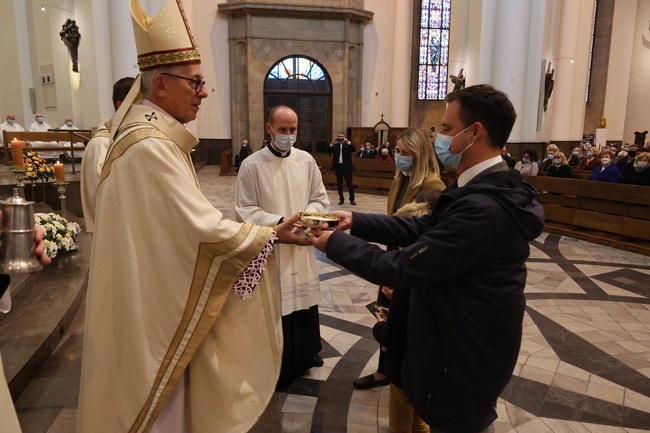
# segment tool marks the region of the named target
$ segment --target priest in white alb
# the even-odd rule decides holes
[[[270,111],[265,131],[272,137],[270,145],[251,155],[242,162],[238,172],[235,196],[235,210],[240,221],[267,226],[273,226],[281,222],[284,217],[303,211],[328,213],[330,204],[319,167],[311,154],[293,146],[296,141],[298,126],[298,115],[288,106],[277,106]],[[284,339],[282,365],[278,386],[282,389],[306,370],[324,365],[319,353],[322,347],[320,338],[318,305],[321,299],[318,270],[314,249],[291,245],[281,245],[276,248],[276,262],[282,293],[282,327]]]

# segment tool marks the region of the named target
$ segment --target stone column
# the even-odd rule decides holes
[[[409,126],[409,106],[410,84],[412,18],[413,10],[413,2],[409,1],[395,1],[394,12],[394,22],[393,31],[394,37],[392,63],[391,98],[390,119],[391,125],[402,127]]]
[[[531,139],[535,137],[524,137],[522,126],[523,122],[522,115],[524,108],[526,93],[527,59],[528,53],[531,4],[531,0],[496,0],[494,12],[493,31],[493,44],[490,69],[491,83],[498,89],[506,93],[512,102],[518,115],[509,140]]]
[[[582,139],[585,108],[588,60],[587,44],[591,42],[591,27],[593,23],[593,4],[590,11],[585,14],[583,2],[563,1],[559,13],[557,37],[557,48],[550,60],[551,66],[555,70],[554,77],[555,82],[553,92],[549,101],[547,113],[548,131],[548,138],[559,141],[566,140],[578,140]]]
[[[129,0],[110,0],[109,7],[110,47],[111,65],[113,82],[123,77],[130,76],[135,77],[139,72],[137,65],[137,54],[132,26],[132,21],[129,4]],[[146,11],[146,4],[143,3]]]

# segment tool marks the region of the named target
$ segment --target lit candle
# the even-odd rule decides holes
[[[23,150],[22,141],[15,139],[11,143],[11,147],[13,163],[15,170],[23,170]]]
[[[54,170],[55,174],[56,182],[60,184],[65,182],[65,175],[64,168],[63,164],[58,161],[54,164]]]

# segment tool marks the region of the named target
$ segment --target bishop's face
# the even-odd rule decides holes
[[[207,91],[205,86],[201,86],[197,92],[196,87],[196,83],[190,80],[203,80],[200,64],[192,64],[183,67],[177,75],[187,79],[180,79],[176,77],[163,75],[166,94],[165,99],[166,111],[179,122],[185,124],[196,119],[202,99],[208,96]]]

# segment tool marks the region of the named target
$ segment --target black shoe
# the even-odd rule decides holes
[[[350,204],[352,205],[356,205],[356,202],[354,200],[350,200]]]
[[[369,389],[375,387],[384,386],[390,383],[388,376],[380,380],[375,380],[373,374],[371,374],[360,378],[353,382],[353,386],[357,389],[362,389],[360,390]]]
[[[338,204],[341,205],[345,204],[344,203],[344,200],[342,199],[340,199]]]
[[[324,364],[324,362],[322,358],[319,354],[316,354],[314,357],[314,367],[322,367]]]

